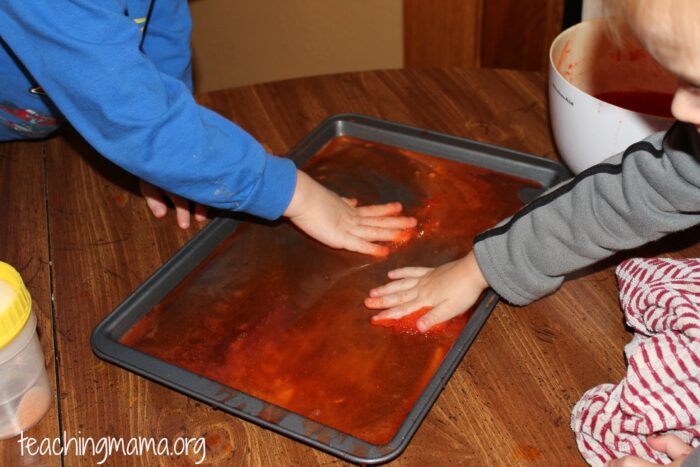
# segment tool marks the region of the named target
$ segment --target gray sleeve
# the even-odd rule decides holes
[[[666,134],[659,133],[631,146],[626,151],[584,171],[574,178],[553,188],[495,227],[477,236],[474,243],[474,251],[478,264],[492,288],[507,301],[519,305],[525,305],[557,289],[567,274],[611,255],[617,251],[636,247],[675,231],[680,231],[700,223],[700,135],[694,126],[677,122]]]
[[[700,447],[697,447],[688,455],[681,465],[684,467],[700,467]]]

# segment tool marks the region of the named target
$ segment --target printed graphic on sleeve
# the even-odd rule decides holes
[[[50,115],[43,115],[34,110],[19,108],[8,102],[2,102],[0,105],[0,124],[9,129],[17,133],[20,137],[27,138],[41,138],[47,136],[58,128],[59,124],[58,119]]]

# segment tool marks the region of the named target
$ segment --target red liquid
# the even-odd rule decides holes
[[[311,419],[308,430],[323,438],[328,434],[312,423],[321,423],[379,446],[391,440],[465,326],[470,313],[449,320],[439,332],[418,335],[369,324],[374,311],[363,307],[369,289],[387,281],[386,272],[402,266],[436,266],[467,254],[474,236],[520,208],[519,189],[536,184],[481,168],[344,137],[333,140],[304,167],[309,174],[343,196],[357,198],[363,204],[400,200],[407,215],[415,215],[420,222],[410,240],[389,245],[392,254],[379,258],[327,248],[286,223],[244,225],[225,242],[208,259],[121,339],[126,345],[220,383]],[[278,424],[284,415],[280,410],[265,410],[258,416]]]
[[[596,98],[625,109],[633,111],[662,117],[673,118],[671,111],[671,105],[673,98],[673,94],[663,93],[651,91],[621,91],[617,92],[608,92],[595,95]]]

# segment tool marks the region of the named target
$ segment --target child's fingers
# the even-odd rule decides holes
[[[416,326],[420,332],[426,332],[432,327],[448,320],[459,314],[463,311],[458,309],[455,305],[451,305],[446,302],[443,302],[436,306],[417,321]]]
[[[627,455],[621,458],[609,461],[606,465],[606,467],[658,467],[658,464],[652,463],[635,456]]]
[[[372,241],[399,241],[406,240],[405,236],[410,236],[410,233],[399,229],[386,229],[377,227],[355,226],[350,229],[350,233],[365,240]]]
[[[185,229],[190,226],[190,202],[182,197],[175,195],[171,193],[167,193],[173,202],[175,206],[177,223],[180,228]]]
[[[386,256],[389,254],[389,248],[381,245],[377,245],[353,235],[348,234],[343,243],[342,248],[351,251],[379,257]]]
[[[389,271],[387,275],[391,279],[417,278],[424,276],[434,268],[418,267],[405,267]]]
[[[186,208],[176,205],[176,217],[177,223],[180,228],[185,229],[189,228],[190,224],[190,213],[189,208]]]
[[[417,219],[413,217],[405,217],[361,217],[359,220],[359,225],[384,228],[387,229],[407,229],[415,227],[417,224]]]
[[[420,309],[428,305],[423,301],[423,300],[417,299],[413,300],[398,306],[383,311],[373,316],[371,320],[392,319],[399,319]]]
[[[196,221],[201,222],[205,221],[207,218],[207,207],[204,205],[196,203],[195,206],[194,214],[195,218]]]
[[[146,202],[148,207],[155,217],[159,218],[165,216],[167,212],[167,205],[166,205],[159,189],[152,185],[142,180],[139,180],[139,189]]]
[[[401,204],[397,202],[387,203],[388,204],[365,206],[356,208],[357,214],[363,217],[373,217],[390,216],[395,215],[401,212],[403,208]]]
[[[379,297],[407,290],[414,287],[418,283],[418,279],[408,278],[410,279],[397,280],[378,287],[374,288],[369,291],[369,297]]]
[[[160,218],[164,217],[167,213],[167,206],[164,201],[160,198],[156,198],[155,196],[150,196],[148,197],[144,196],[148,207],[155,217]]]
[[[349,198],[341,197],[342,200],[347,204],[352,207],[356,207],[358,203],[358,200],[354,198]]]
[[[652,448],[658,451],[664,452],[673,460],[677,459],[683,456],[687,456],[694,449],[689,445],[685,443],[675,435],[667,434],[653,437],[647,437],[647,441]]]
[[[411,289],[380,297],[369,297],[364,300],[364,303],[367,308],[374,309],[385,309],[397,306],[415,300],[418,295],[417,289],[412,288]]]

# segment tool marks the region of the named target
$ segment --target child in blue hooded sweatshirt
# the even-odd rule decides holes
[[[224,210],[243,211],[269,220],[285,215],[299,228],[325,245],[373,255],[387,255],[388,248],[371,242],[397,239],[403,229],[415,226],[414,218],[398,216],[402,208],[399,203],[358,207],[355,200],[347,200],[324,188],[286,159],[270,155],[250,135],[220,115],[197,104],[192,95],[190,33],[191,21],[186,0],[0,0],[0,141],[42,138],[52,133],[65,118],[99,153],[146,182],[140,186],[153,213],[160,217],[167,211],[157,185],[171,195],[178,208],[178,224],[186,229],[190,216],[187,200]],[[194,216],[203,218],[203,209],[198,206]]]

